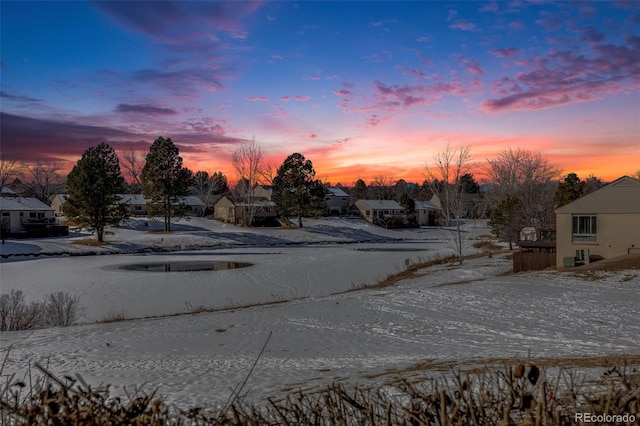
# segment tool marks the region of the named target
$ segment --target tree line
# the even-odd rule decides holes
[[[353,198],[395,199],[410,212],[414,210],[414,200],[430,200],[435,194],[441,206],[444,225],[455,227],[458,237],[458,252],[462,253],[460,230],[462,219],[472,216],[488,218],[493,233],[510,244],[517,242],[520,229],[530,226],[540,229],[552,226],[553,210],[604,185],[601,179],[591,176],[582,181],[574,172],[561,179],[560,174],[541,154],[522,149],[504,149],[493,159],[488,159],[484,172],[491,183],[482,193],[472,173],[478,167],[473,163],[469,146],[453,147],[447,143],[425,166],[425,180],[421,185],[378,175],[368,185],[359,178],[351,188],[338,185]],[[95,232],[99,241],[103,242],[105,226],[118,222],[124,216],[117,196],[127,191],[142,194],[147,200],[149,214],[163,216],[165,231],[171,231],[171,216],[180,212],[181,198],[193,193],[209,206],[213,196],[230,193],[227,177],[221,172],[191,171],[184,166],[178,148],[170,138],[158,137],[143,160],[134,150],[122,153],[120,158],[108,144],[102,143],[85,151],[66,179],[67,199],[63,210],[69,218]],[[277,169],[266,162],[263,147],[253,138],[238,145],[232,154],[232,165],[239,179],[232,192],[235,201],[244,204],[242,223],[250,226],[257,208],[254,190],[258,185],[270,185],[277,215],[285,222],[291,217],[298,216],[298,225],[302,226],[302,216],[317,216],[323,211],[326,184],[317,178],[312,162],[299,153],[290,154]],[[47,202],[61,180],[61,165],[40,163],[28,168],[34,179],[33,191],[39,199]],[[4,186],[25,167],[16,161],[1,160],[0,165],[0,183]],[[125,182],[122,169],[129,175],[129,183]]]

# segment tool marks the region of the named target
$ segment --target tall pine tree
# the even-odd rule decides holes
[[[143,194],[148,200],[147,205],[151,215],[156,213],[164,215],[164,230],[171,232],[171,215],[180,208],[181,198],[189,194],[189,186],[193,179],[191,171],[182,166],[183,160],[179,155],[179,149],[170,138],[159,137],[154,141],[146,157],[146,162],[141,174]]]
[[[122,217],[122,211],[120,207],[118,194],[124,192],[125,182],[121,174],[118,156],[112,148],[106,143],[102,143],[95,147],[88,148],[67,177],[67,184],[68,196],[64,205],[63,210],[67,217],[92,231],[95,230],[99,243],[104,242],[104,232],[106,225],[117,224]]]
[[[288,220],[289,215],[296,215],[298,218],[298,225],[302,228],[302,216],[319,214],[323,208],[325,189],[319,180],[314,179],[316,173],[310,160],[305,159],[304,155],[297,153],[293,153],[285,159],[283,163],[279,168],[276,176],[273,181],[273,186],[272,201],[276,202],[276,207],[281,218]]]

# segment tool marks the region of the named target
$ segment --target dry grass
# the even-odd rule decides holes
[[[70,243],[72,244],[95,247],[101,247],[109,244],[104,242],[100,242],[96,239],[82,239],[80,240],[75,240]]]
[[[601,260],[596,262],[569,269],[572,272],[584,273],[590,271],[610,271],[631,270],[640,269],[640,254],[630,254]]]
[[[257,405],[246,403],[235,394],[221,410],[207,410],[199,407],[183,410],[170,406],[153,392],[149,393],[136,389],[125,399],[111,396],[108,385],[93,388],[79,376],[58,378],[36,363],[42,375],[31,386],[12,377],[0,386],[0,416],[3,424],[22,425],[88,424],[95,425],[182,425],[186,424],[209,425],[348,425],[370,426],[385,425],[503,425],[577,425],[573,414],[582,413],[634,416],[633,425],[640,416],[640,379],[638,357],[631,364],[629,359],[618,359],[622,364],[602,366],[601,359],[583,360],[590,366],[603,368],[599,380],[586,384],[575,371],[563,369],[557,374],[548,376],[544,364],[509,360],[502,367],[468,372],[452,369],[447,377],[436,379],[427,377],[411,380],[401,377],[383,387],[346,386],[336,383],[315,391],[292,390],[278,398],[269,398]]]
[[[503,250],[503,247],[490,240],[483,240],[473,243],[473,247],[476,248],[482,249],[483,252],[488,252],[492,251],[493,252]]]

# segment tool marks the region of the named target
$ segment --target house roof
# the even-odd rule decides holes
[[[357,203],[366,203],[370,207],[375,210],[404,210],[404,208],[394,200],[374,200],[362,199],[357,201]]]
[[[572,202],[555,210],[556,214],[640,214],[640,181],[626,176],[624,176],[611,183]]]
[[[3,196],[16,196],[17,194],[10,188],[5,186],[1,188],[0,193]]]
[[[327,192],[328,192],[332,195],[338,197],[348,197],[348,194],[341,189],[337,187],[327,187]]]
[[[125,204],[134,205],[146,205],[147,201],[142,194],[118,194],[121,203]]]
[[[179,197],[180,203],[190,206],[204,206],[204,204],[202,200],[198,197],[189,195],[184,197]]]
[[[121,203],[125,204],[134,205],[146,205],[148,201],[142,194],[118,194]],[[179,197],[179,203],[189,206],[204,206],[203,201],[199,197],[195,196],[186,196],[182,197]]]
[[[35,198],[13,197],[0,197],[0,210],[5,211],[54,211],[51,207],[39,200]]]
[[[441,210],[441,208],[433,203],[428,201],[422,201],[414,200],[416,210]]]
[[[258,207],[273,207],[275,206],[275,202],[267,200],[256,200],[251,203],[245,203],[241,202],[237,203],[234,203],[235,206],[240,207],[245,207],[249,206]]]
[[[222,205],[226,204],[228,205],[229,203],[236,207],[245,207],[249,206],[260,207],[275,207],[275,202],[268,200],[259,199],[255,199],[252,203],[235,202],[227,196],[223,196],[216,204],[216,208],[218,204]]]

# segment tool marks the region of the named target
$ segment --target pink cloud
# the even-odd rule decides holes
[[[352,92],[349,91],[345,89],[341,89],[337,90],[333,90],[332,92],[337,96],[339,96],[343,97],[352,95]]]
[[[518,48],[511,47],[507,47],[509,48],[499,48],[490,50],[489,52],[493,55],[499,58],[505,58],[512,57],[521,52]]]
[[[474,31],[476,28],[476,24],[467,20],[461,19],[460,20],[456,20],[451,26],[450,24],[450,28],[455,29],[457,29],[465,31]]]
[[[517,73],[515,77],[504,77],[492,83],[492,93],[499,94],[500,98],[484,100],[481,107],[487,112],[498,112],[512,110],[533,110],[554,107],[574,103],[590,101],[606,95],[640,88],[640,57],[636,54],[640,46],[640,37],[628,35],[623,45],[600,44],[593,45],[589,51],[582,53],[567,50],[549,52],[547,56],[528,63],[529,71]],[[598,40],[599,36],[586,30],[592,40]]]
[[[310,97],[308,96],[294,96],[294,99],[297,101],[302,102],[306,102],[310,100]]]
[[[264,96],[261,96],[257,97],[248,97],[247,100],[253,102],[265,102],[269,101],[269,98]]]
[[[290,96],[282,96],[279,98],[281,101],[288,102],[292,99],[291,98]]]
[[[462,58],[461,60],[463,65],[467,71],[469,71],[472,75],[476,76],[480,76],[484,74],[484,70],[480,64],[479,63],[479,62],[474,59],[468,58]]]
[[[380,116],[377,114],[372,114],[367,118],[366,122],[366,126],[369,127],[376,127],[382,122],[391,120],[392,117],[388,115],[384,116]]]

